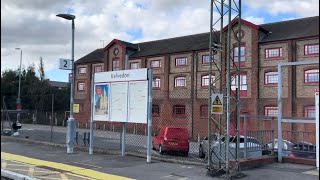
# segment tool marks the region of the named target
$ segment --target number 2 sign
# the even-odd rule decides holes
[[[71,62],[71,60],[69,59],[60,59],[59,69],[70,70],[72,69]]]

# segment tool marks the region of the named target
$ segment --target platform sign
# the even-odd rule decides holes
[[[64,59],[60,58],[59,61],[59,69],[70,70],[72,69],[72,64],[70,59]]]
[[[94,103],[93,120],[96,121],[124,122],[137,123],[147,123],[148,85],[148,80],[147,76],[148,71],[145,67],[145,69],[125,70],[121,71],[103,72],[99,72],[94,74]]]
[[[212,114],[223,114],[223,94],[212,94],[212,98],[211,111]]]

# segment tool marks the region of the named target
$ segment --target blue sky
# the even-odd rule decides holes
[[[71,13],[76,16],[75,23],[76,28],[75,35],[75,61],[98,48],[101,48],[113,39],[119,39],[130,42],[141,42],[207,32],[209,31],[210,6],[210,0],[121,0],[117,1],[109,0],[97,0],[93,1],[85,0],[63,0],[49,1],[27,0],[1,0],[1,70],[18,68],[20,56],[20,52],[13,49],[19,46],[23,51],[23,66],[27,67],[32,64],[38,69],[39,59],[42,55],[45,66],[46,77],[51,80],[67,82],[69,70],[59,70],[59,58],[71,58],[71,22],[57,17],[56,14],[63,13]],[[319,0],[242,0],[242,18],[257,24],[261,24],[319,15]]]

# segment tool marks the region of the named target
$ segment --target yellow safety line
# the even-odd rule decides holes
[[[34,167],[29,167],[29,169],[28,176],[29,176],[33,177],[34,173]]]
[[[65,173],[70,176],[75,177],[81,178],[89,180],[97,180],[95,178],[87,177],[75,174],[69,173]]]
[[[60,174],[60,175],[62,179],[63,180],[68,180],[68,177],[63,173]]]
[[[1,168],[4,168],[4,170],[7,166],[7,162],[1,162]]]
[[[1,157],[6,159],[13,160],[30,164],[40,166],[45,166],[50,167],[61,170],[70,172],[75,174],[82,175],[88,177],[93,177],[97,179],[104,180],[133,180],[133,179],[125,177],[109,174],[104,173],[89,169],[82,168],[65,164],[47,161],[36,159],[31,158],[24,156],[1,152]]]

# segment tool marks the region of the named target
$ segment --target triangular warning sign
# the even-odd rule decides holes
[[[213,101],[212,105],[222,105],[221,100],[220,102],[219,96],[216,96],[215,100]]]

